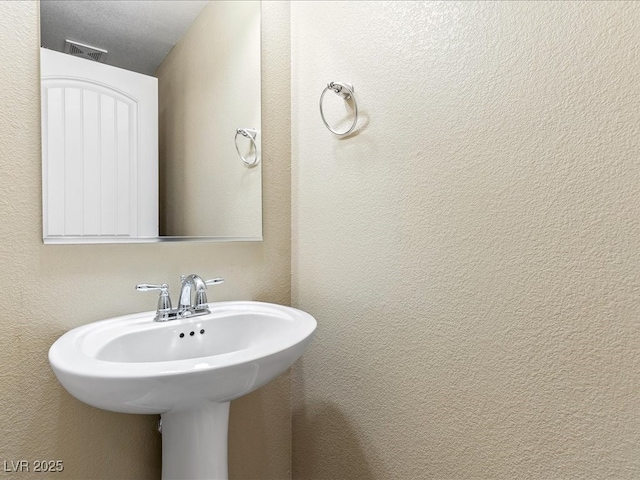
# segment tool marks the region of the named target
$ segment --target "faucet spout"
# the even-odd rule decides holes
[[[199,275],[192,274],[182,278],[182,284],[179,302],[178,305],[178,315],[182,314],[187,311],[194,309],[204,308],[206,306],[207,300],[206,292],[207,288],[205,283]],[[192,294],[195,289],[195,300],[192,300]]]

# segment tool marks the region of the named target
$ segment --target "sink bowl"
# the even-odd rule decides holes
[[[285,371],[303,352],[311,339],[317,323],[312,316],[299,310],[283,306],[258,302],[220,302],[209,304],[210,315],[165,322],[152,322],[155,312],[139,313],[96,322],[73,329],[58,339],[49,350],[49,361],[60,383],[76,398],[95,407],[116,412],[152,414],[188,409],[207,401],[226,402],[255,390]]]
[[[164,322],[153,322],[154,312],[146,312],[99,321],[73,329],[62,336],[50,348],[49,359],[52,369],[60,382],[71,395],[94,407],[117,412],[162,415],[163,453],[163,479],[176,478],[227,478],[226,443],[229,402],[266,384],[290,367],[302,354],[312,339],[317,323],[311,315],[293,308],[267,303],[246,301],[209,303],[211,312],[207,315]]]

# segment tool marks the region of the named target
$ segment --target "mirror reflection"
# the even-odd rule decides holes
[[[91,1],[41,0],[41,43],[43,190],[43,227],[45,243],[151,242],[177,239],[238,240],[262,240],[260,84],[260,1],[143,1],[139,0]]]

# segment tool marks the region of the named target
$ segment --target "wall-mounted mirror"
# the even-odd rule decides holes
[[[262,240],[261,158],[260,1],[199,1],[91,0],[41,0],[41,57],[43,185],[43,230],[45,243],[79,243],[152,242],[189,239],[219,241]]]

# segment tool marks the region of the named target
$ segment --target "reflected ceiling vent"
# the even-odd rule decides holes
[[[76,42],[66,39],[64,52],[74,56],[103,63],[105,63],[108,51]]]

